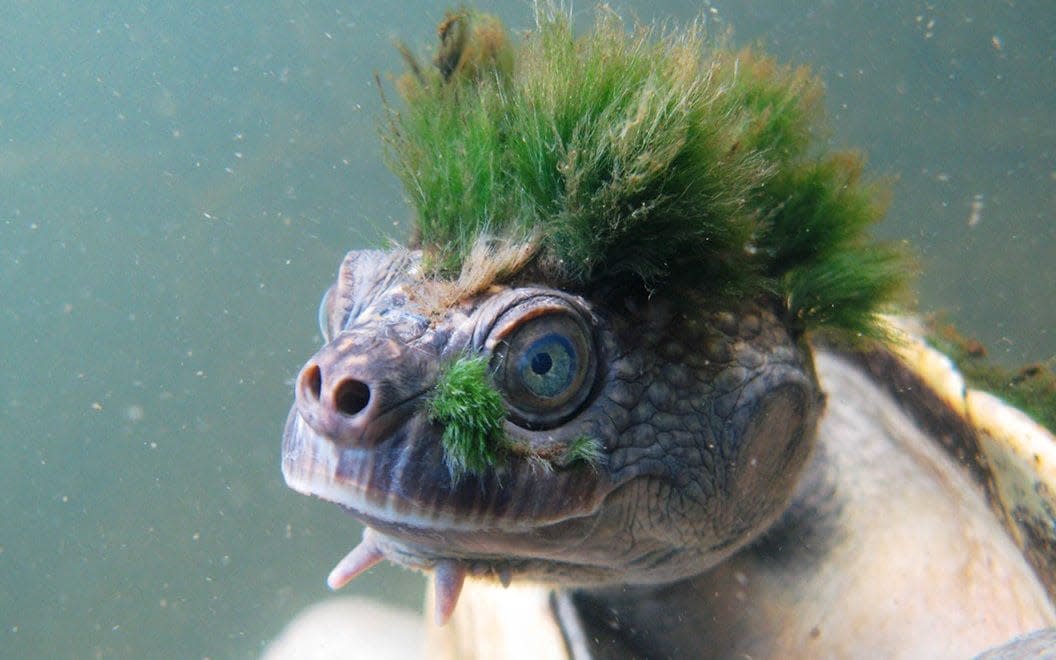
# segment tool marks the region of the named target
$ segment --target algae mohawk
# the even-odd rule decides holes
[[[592,31],[577,38],[566,16],[539,11],[536,28],[513,47],[496,18],[464,10],[449,14],[440,27],[441,47],[432,67],[422,65],[404,49],[410,70],[397,83],[405,107],[390,110],[385,137],[392,167],[403,182],[415,212],[414,242],[423,249],[428,271],[436,277],[464,280],[480,254],[492,256],[489,279],[514,279],[522,273],[571,290],[588,292],[616,286],[651,292],[661,287],[702,291],[716,305],[735,297],[772,296],[783,304],[789,325],[800,330],[825,326],[859,335],[876,334],[876,314],[899,291],[907,269],[900,249],[870,240],[866,231],[885,211],[881,187],[860,182],[861,160],[852,154],[819,151],[821,83],[804,69],[788,68],[750,50],[732,52],[709,43],[699,23],[680,31],[628,30],[613,13],[601,9]]]

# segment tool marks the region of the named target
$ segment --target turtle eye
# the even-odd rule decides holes
[[[576,374],[579,359],[577,351],[567,336],[553,332],[548,333],[534,340],[517,356],[516,373],[517,384],[523,386],[532,396],[546,400],[561,398],[569,390]]]
[[[493,367],[495,381],[504,394],[513,422],[532,429],[552,427],[566,420],[574,414],[586,399],[594,382],[595,362],[590,332],[578,315],[564,309],[549,311],[534,308],[531,313],[507,325],[496,346]]]

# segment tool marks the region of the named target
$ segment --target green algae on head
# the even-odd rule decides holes
[[[790,326],[803,330],[822,325],[860,335],[875,334],[875,312],[890,301],[904,282],[905,263],[899,250],[870,240],[865,231],[883,214],[882,190],[860,183],[861,160],[851,154],[822,154],[814,139],[820,128],[820,82],[805,70],[786,67],[747,49],[734,53],[710,44],[698,23],[672,33],[642,27],[630,33],[612,12],[601,10],[591,33],[576,37],[566,17],[540,9],[537,29],[511,48],[497,19],[468,11],[450,14],[440,29],[444,44],[435,70],[413,63],[398,86],[407,106],[391,113],[387,138],[393,170],[401,177],[416,212],[415,236],[434,276],[457,279],[481,240],[529,247],[533,275],[557,286],[582,291],[625,283],[644,291],[684,287],[702,292],[717,305],[733,297],[773,296],[783,301]]]

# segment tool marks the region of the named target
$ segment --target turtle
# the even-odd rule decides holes
[[[949,359],[929,345],[924,327],[899,311],[912,261],[906,247],[873,239],[869,230],[884,214],[885,182],[864,178],[861,156],[824,149],[820,81],[806,69],[785,66],[752,49],[730,50],[695,24],[680,28],[627,27],[613,11],[602,8],[591,31],[579,36],[559,10],[537,7],[536,26],[515,46],[497,18],[470,10],[451,11],[440,25],[440,52],[430,67],[401,47],[409,71],[395,82],[403,105],[386,105],[383,130],[390,161],[415,211],[414,231],[406,246],[348,252],[318,311],[323,345],[300,369],[282,443],[282,473],[290,488],[338,504],[365,526],[362,539],[328,575],[334,590],[383,560],[432,574],[429,648],[440,657],[968,657],[988,650],[1009,657],[1056,644],[1056,441],[1051,432],[995,396],[969,387]]]

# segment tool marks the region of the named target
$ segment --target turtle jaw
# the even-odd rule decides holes
[[[294,405],[286,421],[282,452],[282,473],[289,488],[339,505],[366,526],[362,541],[335,566],[326,581],[336,590],[384,559],[409,568],[434,572],[437,624],[443,624],[451,615],[466,575],[490,577],[508,585],[514,576],[547,577],[574,576],[577,581],[608,581],[604,565],[570,563],[571,550],[587,538],[606,493],[598,474],[587,468],[562,474],[541,474],[530,465],[513,466],[502,475],[491,473],[453,483],[443,462],[439,433],[420,411],[407,414],[403,423],[387,421],[396,430],[379,442],[364,445],[337,442],[313,429]],[[556,494],[562,493],[563,507],[554,508]],[[419,407],[411,400],[402,405],[409,411]],[[545,482],[537,488],[531,487],[537,481]]]
[[[438,438],[425,438],[411,430],[416,427],[429,426],[415,416],[397,425],[393,432],[375,443],[341,443],[316,431],[295,406],[288,415],[283,439],[282,472],[288,486],[299,493],[315,496],[340,506],[366,525],[391,525],[415,529],[440,528],[455,531],[473,531],[481,525],[477,522],[466,523],[466,513],[444,502],[439,491],[450,486],[440,457]],[[407,402],[403,407],[412,408],[415,402]]]
[[[282,446],[282,472],[288,486],[297,492],[318,497],[342,506],[365,524],[399,535],[401,529],[426,532],[444,531],[467,537],[463,543],[452,538],[453,545],[467,552],[491,551],[492,542],[472,542],[471,535],[482,530],[502,536],[528,535],[539,528],[589,516],[597,512],[608,490],[602,475],[588,466],[548,472],[514,456],[504,465],[454,482],[444,461],[440,429],[428,420],[421,402],[413,399],[386,413],[400,420],[377,420],[393,429],[385,437],[370,443],[344,443],[317,432],[295,407],[288,414]]]
[[[574,574],[592,581],[600,578],[604,568],[569,563],[569,549],[584,541],[609,490],[602,475],[587,467],[546,472],[515,458],[503,469],[453,482],[443,459],[439,428],[429,422],[418,401],[409,401],[389,414],[403,416],[401,422],[385,421],[394,430],[383,439],[370,443],[341,443],[314,430],[294,405],[287,419],[282,448],[282,472],[288,486],[298,492],[338,504],[372,531],[372,554],[414,569],[432,570],[450,559],[473,575],[491,574],[506,582],[512,574],[530,573],[534,576]],[[343,585],[351,576],[337,582]]]
[[[338,443],[317,432],[294,406],[288,415],[282,445],[282,472],[288,486],[299,493],[316,496],[339,505],[361,516],[405,521],[409,524],[423,525],[438,522],[436,511],[429,512],[400,496],[402,470],[383,459],[395,455],[398,464],[400,451],[389,451],[399,438],[399,431],[375,446],[358,443]]]

